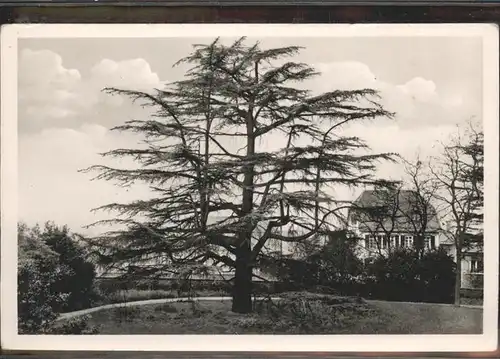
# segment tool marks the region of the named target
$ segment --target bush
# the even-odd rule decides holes
[[[357,276],[361,275],[363,271],[363,267],[362,263],[358,258],[355,252],[355,242],[347,237],[346,231],[336,231],[329,234],[329,241],[325,246],[314,251],[307,251],[303,253],[302,259],[290,258],[268,258],[262,260],[263,270],[276,276],[282,284],[280,291],[307,290],[316,292],[333,293],[348,295],[356,294],[355,284]]]
[[[367,298],[384,300],[447,303],[453,303],[456,264],[451,257],[443,251],[439,250],[427,252],[418,257],[414,251],[402,250],[393,252],[389,256],[376,258],[364,266],[355,253],[354,242],[349,240],[343,231],[331,233],[329,243],[315,252],[309,252],[300,259],[292,258],[269,258],[261,259],[261,265],[265,271],[277,276],[280,282],[273,285],[260,285],[257,291],[271,293],[306,290],[311,292],[352,296],[362,296]]]
[[[305,333],[309,334],[330,333],[346,324],[348,318],[356,320],[359,315],[362,315],[368,309],[361,299],[318,294],[303,292],[291,292],[283,295],[281,299],[275,302],[268,300],[257,303],[256,310],[262,317],[261,324],[268,327],[274,331],[279,332],[285,331],[291,334],[298,334]]]
[[[97,300],[97,295],[94,289],[94,282],[96,274],[94,264],[86,260],[84,250],[78,243],[78,237],[72,234],[66,226],[59,227],[54,224],[49,222],[45,226],[43,231],[39,233],[41,238],[52,250],[58,254],[59,265],[64,274],[55,283],[53,289],[57,292],[65,292],[69,294],[65,302],[56,310],[60,312],[66,312],[75,311],[91,307],[94,301]]]
[[[337,294],[351,295],[355,293],[354,286],[356,282],[356,278],[363,273],[363,264],[356,254],[355,249],[356,242],[348,237],[344,231],[330,233],[330,239],[328,243],[319,253],[312,256],[308,259],[310,263],[316,263],[318,276],[316,283],[317,286],[325,288],[333,288]]]
[[[50,330],[59,313],[66,310],[76,310],[90,306],[93,296],[93,267],[82,259],[83,251],[76,246],[66,227],[59,228],[50,223],[45,226],[43,232],[39,227],[29,228],[23,224],[19,224],[18,229],[18,325],[19,333],[43,333]]]
[[[18,225],[18,232],[18,323],[19,333],[24,334],[31,334],[46,331],[57,316],[57,314],[54,309],[62,305],[67,297],[68,293],[58,292],[54,291],[55,283],[61,278],[62,274],[58,265],[57,254],[53,251],[24,225]]]
[[[481,272],[481,274],[475,273],[469,273],[468,276],[471,287],[471,288],[476,289],[483,289],[484,287],[484,276]]]
[[[90,316],[82,316],[80,317],[73,318],[56,323],[47,330],[47,334],[65,334],[69,335],[84,334],[98,334],[100,329],[96,326],[90,326],[88,322],[89,322]]]
[[[439,250],[425,253],[421,256],[417,256],[415,252],[402,250],[391,253],[388,257],[379,257],[367,266],[367,279],[365,284],[372,298],[397,301],[453,303],[456,266],[452,258],[444,252]]]
[[[307,289],[318,284],[318,272],[319,266],[315,263],[310,262],[308,259],[304,260],[289,258],[283,258],[278,260],[278,266],[276,273],[279,280],[284,283],[291,283],[288,289],[292,290]]]

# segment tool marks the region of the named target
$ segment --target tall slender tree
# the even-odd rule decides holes
[[[470,122],[470,126],[464,135],[459,133],[453,138],[450,144],[443,146],[443,153],[441,158],[436,160],[431,167],[433,178],[438,188],[435,197],[444,204],[445,211],[442,216],[450,219],[446,234],[454,241],[456,254],[456,263],[455,304],[460,305],[460,292],[462,280],[462,262],[464,251],[474,246],[482,247],[483,237],[483,231],[482,227],[484,194],[483,190],[484,174],[484,139],[482,130],[478,128],[477,124]]]
[[[408,228],[408,232],[413,235],[415,253],[419,258],[423,257],[426,246],[426,239],[429,234],[439,232],[440,226],[438,215],[439,208],[437,208],[439,203],[435,200],[439,187],[429,174],[428,167],[418,156],[415,162],[405,161],[405,172],[408,178],[409,189],[407,197],[408,204],[401,212],[404,218]]]
[[[373,89],[339,90],[316,94],[297,85],[320,74],[305,63],[293,62],[290,58],[301,50],[296,46],[268,49],[262,49],[259,44],[247,45],[243,38],[227,46],[218,39],[207,45],[194,45],[192,53],[177,63],[189,67],[184,78],[152,93],[113,88],[105,89],[107,93],[124,95],[158,109],[155,117],[141,121],[129,121],[113,130],[137,132],[145,137],[145,145],[140,148],[117,149],[103,154],[109,157],[132,157],[139,164],[138,168],[128,169],[97,165],[86,170],[98,172],[96,179],[114,180],[125,186],[138,181],[146,182],[155,194],[152,199],[123,204],[115,203],[100,208],[117,212],[117,218],[108,222],[120,224],[120,228],[93,239],[93,243],[103,249],[102,258],[108,263],[138,263],[145,255],[161,257],[165,260],[154,267],[134,267],[142,273],[151,275],[163,271],[189,271],[215,265],[223,265],[234,269],[232,311],[244,313],[252,310],[251,299],[253,270],[267,242],[273,240],[291,243],[305,241],[324,230],[347,205],[324,193],[326,188],[333,185],[351,186],[386,183],[373,175],[377,160],[392,160],[391,153],[371,154],[361,138],[342,136],[342,126],[352,122],[393,116],[378,103],[378,93]]]

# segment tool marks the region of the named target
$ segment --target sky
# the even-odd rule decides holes
[[[59,224],[66,224],[75,232],[90,233],[84,226],[101,219],[109,218],[109,214],[90,210],[107,203],[128,201],[148,196],[147,188],[139,186],[123,189],[102,181],[90,181],[92,176],[78,171],[91,165],[104,163],[99,154],[111,149],[134,146],[140,138],[110,131],[112,127],[131,119],[147,118],[147,110],[125,98],[106,95],[100,91],[104,86],[148,91],[181,78],[186,68],[172,66],[177,60],[191,52],[191,44],[206,43],[206,38],[182,38],[106,39],[20,39],[18,48],[19,220],[32,224],[52,220]],[[309,63],[323,74],[306,84],[314,92],[341,89],[374,88],[380,91],[382,105],[396,114],[393,120],[379,119],[352,125],[345,129],[345,135],[358,135],[376,152],[396,152],[410,160],[418,153],[423,157],[438,155],[438,141],[444,141],[470,118],[482,118],[482,43],[480,38],[441,37],[355,38],[266,38],[248,38],[249,43],[259,41],[262,47],[298,45],[305,47],[294,60]],[[400,178],[404,168],[397,164],[382,164],[378,170],[380,177]],[[358,190],[337,195],[351,198],[359,194]]]

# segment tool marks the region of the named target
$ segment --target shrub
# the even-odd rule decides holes
[[[345,231],[339,231],[330,233],[329,240],[326,246],[321,249],[319,253],[313,255],[308,258],[309,262],[317,266],[317,277],[316,285],[325,288],[333,288],[336,293],[347,295],[355,294],[354,285],[357,277],[363,273],[363,265],[361,261],[357,256],[355,252],[355,246],[356,242],[352,239],[348,238]]]
[[[355,293],[355,278],[361,274],[363,270],[362,262],[358,258],[355,252],[355,242],[347,237],[346,231],[336,231],[329,234],[329,241],[325,246],[317,248],[315,251],[309,250],[304,252],[301,259],[293,258],[267,258],[262,260],[263,270],[274,275],[283,283],[288,283],[288,285],[282,285],[281,290],[285,291],[294,290],[300,290],[319,291],[325,293],[338,293],[350,295]]]
[[[56,323],[52,327],[47,330],[48,334],[67,334],[71,335],[82,334],[99,334],[99,327],[89,325],[90,316],[81,316],[79,317],[73,318]]]
[[[292,290],[305,289],[318,284],[317,274],[318,267],[316,263],[312,263],[307,260],[304,260],[292,258],[282,258],[277,261],[278,267],[276,273],[280,281],[284,283],[291,283],[288,289]]]
[[[59,312],[82,309],[90,306],[95,297],[93,287],[94,267],[83,259],[84,254],[82,249],[76,244],[76,239],[71,235],[66,227],[60,228],[48,222],[42,231],[38,226],[30,228],[24,224],[18,224],[18,325],[20,333],[41,333],[49,331]]]
[[[21,224],[18,228],[18,321],[19,334],[31,334],[43,332],[47,330],[56,318],[57,314],[54,309],[60,307],[69,293],[58,292],[54,291],[55,284],[60,278],[63,275],[58,264],[57,254],[54,252],[25,226]]]
[[[365,284],[369,289],[371,297],[378,299],[400,301],[429,302],[438,302],[449,303],[453,302],[455,275],[455,264],[452,258],[444,252],[439,250],[425,253],[418,257],[414,251],[403,250],[392,253],[386,257],[379,257],[366,267],[368,279]]]
[[[59,265],[64,274],[55,283],[53,289],[58,292],[67,292],[69,294],[65,302],[56,310],[62,312],[75,311],[90,307],[97,298],[97,294],[94,290],[94,281],[96,274],[94,264],[87,260],[83,248],[78,241],[78,237],[70,232],[67,226],[59,227],[49,221],[39,235],[43,242],[58,254],[58,259]]]
[[[333,332],[336,328],[340,328],[345,322],[346,318],[354,318],[365,310],[365,305],[362,300],[355,298],[342,297],[303,292],[292,292],[284,294],[280,300],[274,302],[270,300],[260,302],[256,307],[256,311],[263,317],[262,324],[267,324],[269,328],[277,332],[285,330],[291,334],[297,334],[301,333],[314,334]],[[354,315],[344,315],[347,311]]]
[[[481,274],[475,273],[470,273],[469,275],[471,287],[474,289],[483,289],[484,287],[484,276],[481,272]]]
[[[271,285],[259,285],[257,291],[263,293],[306,290],[310,292],[355,296],[361,296],[374,299],[401,301],[414,301],[444,303],[453,303],[453,298],[456,266],[452,258],[442,250],[430,251],[418,256],[414,251],[406,250],[398,250],[385,257],[379,257],[363,265],[356,255],[354,245],[347,237],[343,231],[331,233],[329,243],[315,252],[309,252],[300,259],[294,258],[269,258],[261,259],[261,265],[266,272],[272,273],[282,282]]]

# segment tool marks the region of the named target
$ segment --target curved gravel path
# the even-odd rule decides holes
[[[73,318],[75,317],[92,313],[107,309],[116,308],[126,307],[147,305],[169,303],[179,302],[202,301],[220,301],[231,300],[231,297],[191,297],[193,298],[185,297],[180,298],[169,298],[153,299],[137,301],[114,303],[100,306],[62,314],[56,320],[63,320]],[[280,298],[272,297],[271,300],[277,300]],[[264,299],[264,297],[258,297],[255,299]]]
[[[61,314],[56,320],[58,321],[72,318],[108,309],[117,308],[137,306],[159,304],[180,302],[201,301],[222,301],[231,300],[232,298],[228,296],[224,297],[195,297],[167,298],[153,299],[137,301],[114,303],[85,309]],[[429,306],[453,306],[452,304],[436,303],[419,303],[397,302],[395,303]],[[461,305],[461,307],[478,309],[482,309],[482,306],[468,305]],[[365,300],[369,303],[386,303],[385,301],[373,300]],[[279,297],[271,297],[272,300],[279,300]],[[255,299],[265,299],[265,297],[258,297]]]

